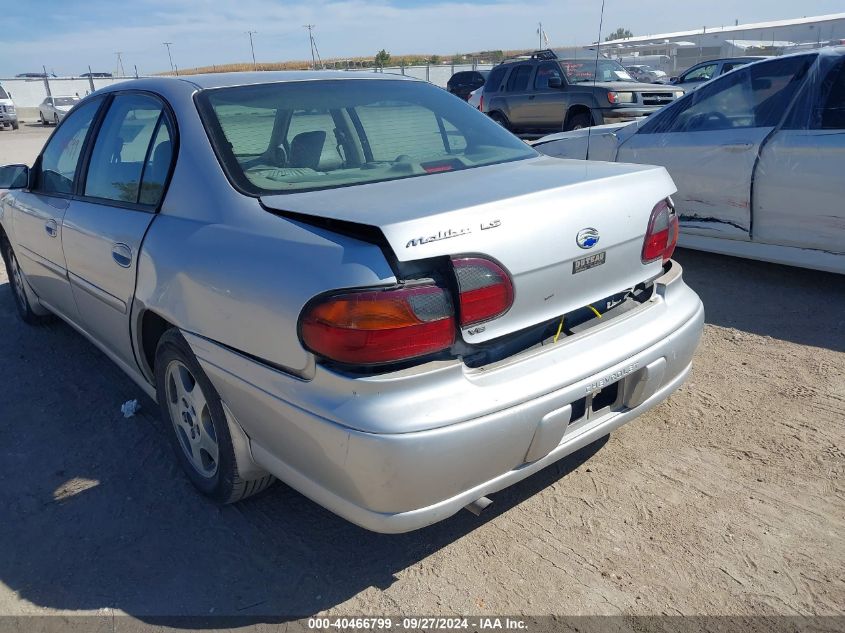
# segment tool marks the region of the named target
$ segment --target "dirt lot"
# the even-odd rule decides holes
[[[479,519],[466,511],[436,526],[401,536],[376,535],[354,527],[282,485],[239,505],[218,508],[197,495],[177,468],[155,406],[97,350],[62,322],[31,329],[18,322],[5,272],[0,264],[0,591],[0,615],[57,613],[126,613],[144,620],[154,615],[308,615],[324,611],[364,614],[843,614],[845,607],[845,291],[842,277],[681,250],[677,257],[707,307],[707,326],[690,381],[666,403],[602,441],[496,496],[493,505]],[[119,405],[133,397],[142,401],[142,414],[126,420]]]

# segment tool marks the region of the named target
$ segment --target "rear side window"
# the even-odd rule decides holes
[[[507,66],[499,66],[492,70],[489,75],[485,85],[485,93],[489,93],[498,92],[504,79],[507,70]]]
[[[153,140],[143,172],[139,197],[139,203],[144,205],[157,206],[162,197],[166,180],[169,173],[173,157],[173,147],[172,136],[165,117],[161,117],[158,126],[158,130]]]
[[[74,179],[83,146],[94,117],[102,103],[100,98],[76,108],[59,126],[43,151],[35,189],[43,193],[64,194],[72,194],[74,190]]]
[[[527,64],[516,67],[509,77],[507,84],[507,90],[510,92],[518,92],[525,91],[528,87],[529,80],[532,70],[532,66]]]
[[[162,105],[155,99],[146,95],[130,94],[115,97],[102,124],[93,149],[88,169],[84,192],[86,196],[135,204],[139,198],[141,178],[148,156],[148,151],[162,115]]]

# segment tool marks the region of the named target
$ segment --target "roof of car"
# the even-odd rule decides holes
[[[398,74],[377,72],[357,71],[337,71],[320,70],[316,71],[269,71],[247,72],[215,73],[191,75],[176,77],[162,77],[163,81],[175,79],[191,83],[201,89],[206,89],[235,86],[296,81],[366,79],[370,80],[389,79],[415,80],[412,78]]]

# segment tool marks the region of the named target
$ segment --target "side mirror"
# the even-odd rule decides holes
[[[675,84],[678,83],[678,77],[671,77],[670,76],[669,81],[671,84]]]
[[[562,83],[561,78],[556,76],[553,76],[548,79],[548,87],[551,88],[558,88],[558,89],[562,87]]]
[[[27,187],[29,179],[29,167],[25,165],[20,164],[12,165],[0,166],[0,189],[22,189]]]

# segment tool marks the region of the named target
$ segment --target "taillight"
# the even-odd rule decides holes
[[[466,258],[456,258],[452,260],[459,286],[460,312],[460,323],[463,327],[489,320],[504,314],[513,304],[513,287],[509,276],[499,265],[487,259],[468,257]]]
[[[479,101],[478,110],[483,112],[483,102],[484,100],[483,93],[482,93],[479,98]]]
[[[661,200],[653,209],[650,217],[643,247],[641,260],[645,264],[661,258],[664,264],[672,257],[677,243],[679,227],[677,215],[668,200]]]
[[[300,333],[306,347],[317,354],[339,362],[357,364],[375,364],[402,361],[444,350],[453,344],[455,337],[454,312],[447,293],[433,284],[412,287],[344,293],[328,296],[308,305],[300,318]]]

